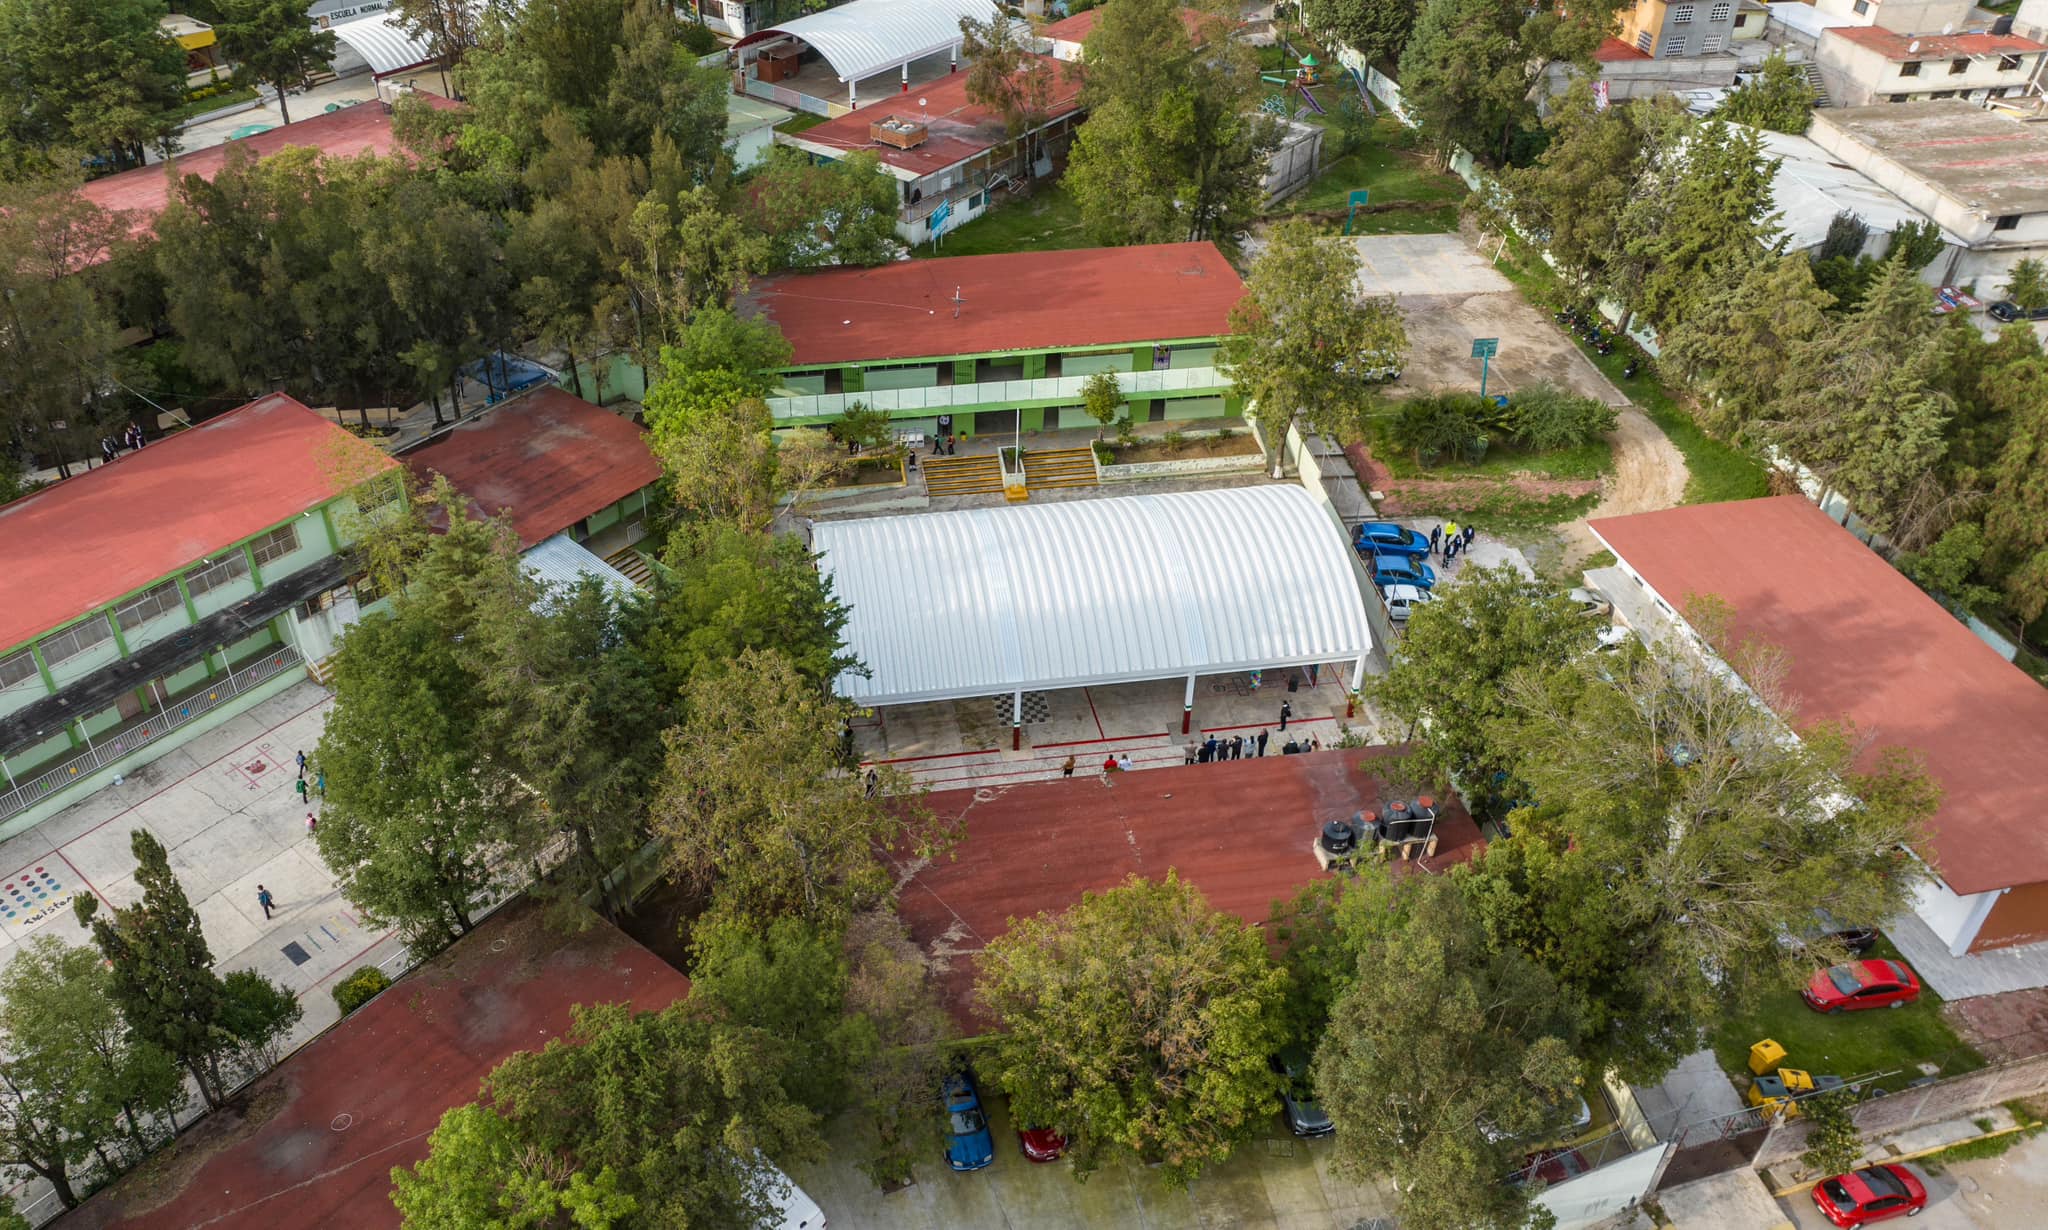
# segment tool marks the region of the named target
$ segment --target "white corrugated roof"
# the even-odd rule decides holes
[[[584,577],[596,577],[616,596],[623,599],[638,592],[631,579],[579,544],[565,532],[548,537],[522,553],[521,559],[527,571],[549,586],[551,591],[571,589],[580,584]]]
[[[339,42],[351,48],[369,64],[374,75],[381,75],[423,65],[435,58],[427,44],[405,32],[395,14],[388,12],[332,26],[331,31]]]
[[[871,675],[842,674],[836,690],[865,705],[895,704],[1358,659],[1372,647],[1359,576],[1340,528],[1301,486],[1279,484],[817,523],[813,540],[837,596],[851,607],[846,642]]]
[[[1779,222],[1793,252],[1805,251],[1821,244],[1836,213],[1853,212],[1875,233],[1890,234],[1902,225],[1927,220],[1925,215],[1864,174],[1840,162],[1807,137],[1758,129],[1767,155],[1780,161],[1773,180],[1773,204],[1782,216]],[[1963,242],[1944,231],[1944,239],[1953,245]]]
[[[854,81],[948,49],[960,42],[960,19],[970,17],[982,22],[995,20],[1001,14],[993,0],[851,0],[851,2],[758,32],[741,41],[743,47],[777,35],[796,37],[817,50],[830,64],[841,81]]]

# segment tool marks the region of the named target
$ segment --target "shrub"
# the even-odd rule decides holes
[[[343,1016],[348,1015],[390,986],[392,980],[377,966],[365,966],[358,969],[336,984],[332,991],[333,997]]]
[[[1165,446],[1169,451],[1177,452],[1183,449],[1187,443],[1187,438],[1182,432],[1170,431],[1165,433],[1162,439]]]
[[[1412,451],[1418,465],[1428,465],[1445,456],[1457,457],[1484,447],[1487,404],[1474,394],[1440,393],[1411,399],[1402,403],[1387,429],[1389,437],[1396,446]]]
[[[684,50],[693,56],[700,57],[710,54],[719,48],[719,43],[716,37],[706,26],[693,22],[678,23],[678,42]]]
[[[1549,383],[1539,383],[1518,391],[1511,399],[1506,413],[1506,429],[1519,445],[1534,452],[1548,452],[1577,447],[1605,435],[1614,429],[1617,417],[1613,408],[1594,398],[1578,396]]]

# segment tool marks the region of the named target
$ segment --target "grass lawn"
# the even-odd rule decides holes
[[[917,245],[912,252],[917,257],[973,255],[1031,250],[1070,249],[1095,246],[1083,226],[1078,205],[1062,184],[1040,184],[1027,199],[1008,201],[955,231],[945,234],[936,250],[930,242]]]
[[[1598,478],[1612,467],[1612,444],[1605,437],[1575,448],[1536,454],[1498,441],[1490,446],[1484,459],[1476,465],[1445,463],[1427,467],[1417,466],[1411,452],[1395,448],[1381,432],[1375,432],[1371,444],[1374,456],[1397,478],[1456,479],[1477,478],[1506,479],[1523,472],[1542,477],[1569,480]]]
[[[1745,452],[1708,434],[1679,403],[1651,364],[1633,378],[1624,380],[1621,374],[1629,359],[1624,347],[1605,357],[1581,345],[1582,352],[1665,432],[1684,457],[1690,474],[1684,502],[1703,503],[1753,498],[1769,494],[1768,476],[1762,464]],[[1567,296],[1555,273],[1520,240],[1511,238],[1505,256],[1495,266],[1521,289],[1530,302],[1541,307],[1563,302]]]
[[[1427,513],[1403,512],[1403,518],[1421,515],[1470,523],[1482,527],[1482,533],[1494,536],[1548,530],[1557,525],[1583,516],[1598,503],[1598,493],[1577,497],[1562,495],[1547,497],[1525,495],[1508,486],[1500,486],[1475,496],[1447,497],[1430,505]]]
[[[190,100],[168,112],[173,124],[182,124],[197,116],[256,99],[259,94],[254,86],[231,90],[202,99]]]
[[[827,122],[830,117],[808,112],[800,112],[774,126],[777,132],[791,134],[799,133]]]
[[[1924,989],[1919,1000],[1905,1007],[1829,1015],[1810,1010],[1794,989],[1777,992],[1765,998],[1754,1012],[1729,1022],[1713,1037],[1713,1050],[1721,1066],[1745,1088],[1749,1046],[1763,1038],[1775,1039],[1787,1049],[1789,1067],[1852,1078],[1874,1072],[1897,1070],[1897,1074],[1877,1083],[1888,1090],[1896,1090],[1922,1075],[1918,1064],[1933,1063],[1944,1077],[1984,1067],[1985,1059],[1957,1035],[1940,1014],[1941,998],[1930,989]],[[1871,957],[1897,958],[1897,952],[1882,939]]]

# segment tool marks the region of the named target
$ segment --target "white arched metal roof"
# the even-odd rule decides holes
[[[425,41],[406,33],[395,14],[388,12],[332,26],[330,33],[369,63],[373,75],[379,76],[425,65],[435,58]]]
[[[1275,484],[1240,488],[1072,500],[1033,505],[817,523],[813,532],[820,565],[851,612],[845,634],[848,647],[872,673],[841,675],[835,690],[864,705],[887,705],[1361,659],[1372,647],[1360,577],[1340,527],[1303,487]]]
[[[986,23],[1001,17],[994,0],[852,0],[845,4],[750,34],[736,45],[743,48],[779,36],[795,37],[814,48],[827,60],[842,82],[855,81],[949,49],[960,42],[960,20],[969,17]]]

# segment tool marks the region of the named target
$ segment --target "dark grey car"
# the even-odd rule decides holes
[[[1331,1134],[1335,1127],[1316,1099],[1308,1077],[1309,1055],[1300,1047],[1288,1047],[1272,1059],[1272,1067],[1285,1078],[1281,1096],[1284,1117],[1291,1132],[1300,1137],[1318,1137]]]

